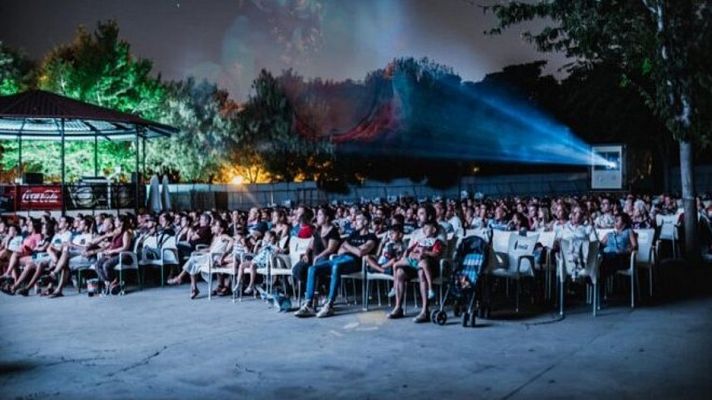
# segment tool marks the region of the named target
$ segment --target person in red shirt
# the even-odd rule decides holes
[[[26,264],[32,261],[32,253],[34,250],[42,240],[42,233],[41,235],[42,226],[40,220],[31,220],[28,224],[28,234],[18,249],[11,254],[8,266],[2,277],[4,279],[11,277],[13,281],[16,281],[18,277],[18,266]],[[9,294],[14,294],[14,287],[7,285],[8,286],[3,286],[2,291]]]

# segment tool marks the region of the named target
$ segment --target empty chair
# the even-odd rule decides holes
[[[630,265],[629,269],[617,271],[618,274],[626,275],[630,277],[631,296],[631,308],[635,308],[635,300],[636,286],[639,291],[638,273],[637,269],[647,269],[649,281],[649,293],[652,298],[653,284],[653,272],[655,260],[654,237],[655,233],[653,229],[636,230],[638,248],[631,253]]]
[[[677,258],[679,253],[679,235],[677,221],[678,217],[674,215],[656,215],[656,225],[659,231],[659,235],[658,237],[660,241],[669,241],[671,242],[673,258]]]

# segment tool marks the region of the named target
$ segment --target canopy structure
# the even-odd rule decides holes
[[[135,115],[114,110],[79,101],[41,90],[32,90],[9,96],[0,96],[0,139],[18,140],[18,175],[22,177],[22,140],[45,140],[61,142],[61,183],[63,189],[65,184],[65,142],[69,140],[80,141],[94,141],[94,173],[98,176],[98,139],[104,139],[114,141],[134,141],[136,149],[136,170],[137,176],[139,171],[139,150],[140,140],[143,140],[144,171],[145,169],[145,140],[160,137],[169,137],[172,133],[177,133],[177,129],[166,125],[146,120]],[[136,178],[136,205],[140,204],[138,198],[140,178]]]

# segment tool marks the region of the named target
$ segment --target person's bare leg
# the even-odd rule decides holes
[[[391,314],[396,315],[402,312],[402,306],[404,291],[404,287],[406,279],[406,274],[402,266],[397,264],[393,266],[395,270],[394,275],[394,282],[393,282],[396,294],[395,299],[395,304]]]
[[[248,288],[253,288],[254,290],[254,285],[256,278],[256,267],[252,262],[249,269],[250,278]]]
[[[433,286],[432,285],[432,274],[428,264],[425,260],[424,260],[419,263],[421,266],[420,270],[422,270],[427,285],[427,289],[428,293],[432,290]]]
[[[19,260],[19,256],[18,253],[12,252],[10,257],[9,260],[7,268],[5,272],[4,276],[8,276],[13,277],[16,281],[17,275],[15,270]]]
[[[11,287],[10,290],[14,292],[17,291],[30,274],[34,272],[35,263],[29,263],[29,264],[25,266],[25,267],[20,274],[16,279],[14,283]]]
[[[34,269],[34,273],[31,278],[27,285],[28,289],[34,286],[38,281],[44,271],[46,266],[48,266],[48,263],[40,263],[36,265]]]
[[[422,300],[422,306],[421,311],[419,315],[426,315],[427,317],[428,311],[428,285],[426,281],[425,275],[426,275],[425,271],[428,267],[426,262],[421,262],[420,267],[418,271],[418,274],[420,282],[420,292]]]
[[[199,291],[197,285],[197,274],[195,275],[190,274],[191,295],[190,298],[192,299],[196,298],[199,293]]]

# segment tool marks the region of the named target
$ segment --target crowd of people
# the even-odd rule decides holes
[[[342,275],[360,271],[364,260],[371,271],[392,274],[394,283],[390,295],[396,298],[388,318],[403,318],[403,300],[406,282],[418,276],[422,306],[414,322],[429,321],[428,308],[435,297],[433,278],[440,258],[444,256],[449,236],[472,228],[524,232],[556,232],[557,239],[569,237],[590,237],[594,229],[613,229],[601,239],[604,263],[611,269],[623,268],[625,256],[637,247],[635,230],[655,228],[657,215],[675,215],[679,224],[684,223],[679,201],[672,196],[594,195],[566,197],[432,199],[426,202],[403,198],[393,203],[375,201],[359,204],[327,204],[312,208],[308,206],[255,208],[246,211],[168,211],[156,215],[148,213],[114,216],[106,214],[53,217],[47,213],[36,219],[23,216],[3,217],[0,221],[0,290],[9,295],[29,295],[34,287],[41,297],[60,298],[74,271],[92,266],[103,294],[117,294],[124,284],[117,276],[115,268],[120,262],[129,263],[126,252],[138,252],[140,257],[157,258],[162,244],[169,238],[175,238],[179,264],[169,271],[168,284],[177,286],[189,280],[191,300],[199,296],[198,278],[206,262],[233,271],[246,286],[238,288],[248,295],[255,293],[258,282],[257,270],[266,266],[273,255],[288,253],[290,238],[312,239],[309,249],[292,268],[292,281],[304,295],[304,302],[294,315],[325,317],[333,315]],[[712,255],[712,203],[702,197],[697,200],[703,252]],[[233,289],[229,274],[219,275],[212,295],[229,296]],[[147,238],[154,238],[151,245],[143,245]],[[318,293],[325,297],[322,305]]]

